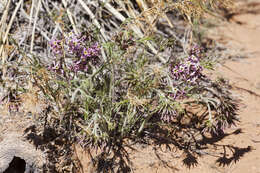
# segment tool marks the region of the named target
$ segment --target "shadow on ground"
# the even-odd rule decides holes
[[[46,152],[48,157],[48,162],[45,166],[46,171],[59,172],[67,166],[73,163],[74,167],[67,171],[76,172],[91,172],[95,171],[100,172],[132,172],[135,168],[135,164],[130,158],[132,152],[139,152],[140,146],[144,148],[152,146],[151,154],[153,152],[160,164],[169,170],[174,171],[178,170],[175,166],[171,164],[171,160],[166,160],[160,153],[161,149],[166,147],[166,151],[169,155],[178,152],[182,152],[183,158],[171,158],[174,159],[182,159],[183,165],[190,169],[196,167],[199,163],[198,158],[202,156],[209,155],[216,158],[216,165],[225,167],[233,163],[237,163],[244,155],[252,150],[251,145],[245,148],[241,148],[237,146],[221,144],[221,141],[227,137],[237,135],[243,133],[241,129],[238,129],[230,133],[225,133],[222,131],[215,133],[206,132],[197,125],[205,121],[207,111],[199,115],[186,111],[188,118],[184,116],[177,121],[172,123],[172,127],[170,132],[169,128],[156,124],[157,119],[152,120],[155,126],[151,129],[144,129],[144,132],[139,136],[133,137],[119,141],[111,145],[105,146],[101,149],[96,147],[90,148],[85,148],[85,158],[88,157],[87,162],[82,163],[82,158],[76,155],[75,142],[70,138],[70,134],[63,131],[57,131],[49,126],[45,126],[42,132],[37,131],[36,126],[30,126],[24,132],[27,139],[33,143],[38,148]],[[229,121],[238,121],[235,117]]]

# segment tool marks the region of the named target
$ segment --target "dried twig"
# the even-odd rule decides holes
[[[34,41],[35,35],[35,30],[37,21],[38,15],[40,8],[41,4],[41,0],[38,1],[38,2],[36,11],[34,19],[34,24],[32,32],[32,37],[31,42],[30,51],[32,54]]]
[[[66,0],[62,0],[62,2],[67,12],[68,16],[73,28],[74,31],[77,35],[79,33],[77,29],[74,21],[72,17],[72,15],[70,11],[67,7],[67,1]]]
[[[105,33],[103,28],[102,28],[100,24],[93,13],[85,3],[83,0],[79,0],[79,1],[82,6],[86,11],[87,13],[93,21],[95,26],[99,29],[100,29],[100,31],[102,35],[105,40],[108,40],[108,38]]]
[[[8,35],[14,20],[18,10],[19,9],[21,4],[23,1],[24,0],[20,0],[17,5],[13,13],[10,21],[8,25],[6,30],[5,31],[4,37],[2,39],[2,44],[0,48],[0,54],[2,58],[2,65],[3,65],[5,64],[6,58],[7,57],[6,53],[4,49],[6,41],[7,41]],[[6,20],[8,12],[8,9],[10,4],[10,0],[9,0],[7,6],[6,11],[5,11],[3,16],[1,20],[2,31],[3,29],[4,31],[4,23]],[[4,79],[6,74],[6,68],[4,65],[2,68],[2,72],[3,74],[2,78]]]
[[[126,19],[122,14],[117,11],[114,7],[109,4],[111,3],[105,2],[103,1],[105,8],[109,11],[118,19],[122,22],[124,22]],[[150,42],[147,42],[147,46],[151,49],[154,54],[158,55],[158,56],[159,60],[163,63],[166,63],[166,60],[162,57],[157,54],[159,53],[158,52]],[[143,38],[144,36],[141,30],[135,25],[131,25],[132,30],[136,33],[138,37]]]

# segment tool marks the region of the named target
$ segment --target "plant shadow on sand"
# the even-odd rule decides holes
[[[189,133],[185,134],[190,138],[185,140],[181,135],[177,137],[172,138],[168,136],[164,133],[162,129],[157,128],[157,130],[162,132],[157,132],[158,136],[152,136],[151,139],[153,139],[156,146],[162,146],[166,145],[168,149],[168,153],[172,151],[171,146],[174,145],[174,147],[183,152],[184,157],[182,160],[183,165],[190,169],[194,167],[198,166],[199,163],[198,158],[205,155],[208,155],[216,158],[215,162],[218,166],[222,166],[224,167],[229,165],[232,163],[236,163],[247,153],[252,151],[252,147],[250,146],[244,148],[228,144],[226,145],[221,144],[221,141],[225,138],[229,136],[236,135],[242,133],[241,129],[238,129],[231,133],[226,133],[215,135],[217,134],[212,134],[205,136],[203,133],[199,134],[200,139],[196,139],[198,134],[194,135],[194,133]],[[168,166],[167,163],[163,165]],[[170,166],[167,168],[172,169]],[[163,133],[166,136],[162,136]]]
[[[170,129],[157,124],[158,120],[155,116],[150,123],[154,123],[153,129],[145,129],[144,132],[135,138],[131,137],[117,142],[103,148],[104,149],[90,148],[85,148],[86,154],[89,159],[88,172],[129,172],[133,171],[135,164],[130,158],[132,152],[138,152],[138,148],[141,146],[147,147],[151,146],[154,148],[149,152],[153,152],[160,163],[166,168],[172,171],[179,170],[162,156],[159,154],[163,149],[161,148],[166,148],[166,152],[170,155],[176,151],[180,151],[184,157],[182,160],[183,165],[190,169],[196,167],[199,163],[198,158],[202,156],[209,155],[216,158],[216,165],[225,167],[233,163],[237,163],[244,155],[252,150],[251,146],[244,148],[231,145],[224,145],[220,143],[226,137],[242,133],[242,129],[238,129],[230,133],[219,132],[218,134],[203,131],[200,127],[196,127],[196,125],[203,122],[206,116],[194,114],[186,110],[186,114],[190,116],[184,116],[171,124],[174,128]],[[76,152],[74,147],[75,141],[70,139],[70,134],[63,131],[58,132],[49,126],[45,126],[44,130],[40,132],[34,125],[25,129],[25,137],[29,140],[38,148],[46,152],[48,161],[45,167],[46,170],[54,172],[58,172],[57,163],[62,167],[73,164],[72,172],[87,172],[83,170],[84,166],[79,158],[80,157],[74,157]],[[232,121],[236,121],[235,117],[229,120]],[[203,114],[207,114],[206,110]]]

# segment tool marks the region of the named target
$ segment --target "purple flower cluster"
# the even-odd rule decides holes
[[[72,54],[76,55],[82,58],[91,58],[99,56],[100,50],[98,43],[95,43],[89,47],[86,46],[86,40],[87,40],[86,36],[83,36],[75,34],[71,32],[65,36],[65,42],[67,46],[68,51],[71,55]]]
[[[48,70],[52,71],[58,74],[62,74],[63,76],[64,72],[64,71],[60,62],[56,62],[56,61],[52,63],[48,68]]]
[[[83,51],[82,56],[83,58],[96,57],[99,55],[100,51],[100,49],[98,43],[96,43],[94,44],[88,48],[84,48]]]
[[[66,49],[68,53],[73,54],[80,57],[83,55],[83,51],[85,47],[85,45],[86,37],[84,36],[78,35],[72,32],[69,32],[71,33],[65,35],[65,39]]]
[[[182,62],[174,66],[171,70],[172,78],[177,81],[181,80],[182,81],[188,84],[192,85],[197,84],[198,79],[202,76],[202,73],[201,73],[203,69],[199,61],[200,57],[200,51],[196,51],[199,49],[195,49],[187,59],[186,59]]]
[[[69,69],[73,72],[77,73],[79,71],[87,72],[88,69],[87,62],[86,60],[79,59],[81,60],[75,61],[74,61],[72,65],[69,65]]]
[[[50,41],[50,45],[52,50],[54,54],[62,54],[63,53],[62,40],[53,39]]]
[[[199,80],[203,75],[202,76],[202,71],[203,69],[200,63],[200,60],[202,56],[201,49],[197,46],[195,46],[191,49],[189,57],[178,63],[171,66],[170,70],[171,72],[171,76],[173,80],[173,84],[174,90],[172,93],[168,94],[175,99],[182,99],[186,97],[189,92],[189,86],[193,86],[198,84]]]
[[[98,43],[95,43],[91,45],[87,45],[87,37],[84,35],[76,34],[72,32],[68,33],[70,34],[65,34],[65,35],[64,39],[60,40],[55,39],[50,42],[50,44],[51,48],[55,55],[59,54],[62,55],[64,50],[66,54],[69,54],[76,58],[72,63],[68,64],[66,64],[69,69],[74,72],[82,71],[85,72],[88,70],[88,62],[96,62],[100,53],[100,47]],[[58,67],[55,63],[53,65],[49,67],[49,69],[56,72]],[[64,43],[63,47],[62,43]]]

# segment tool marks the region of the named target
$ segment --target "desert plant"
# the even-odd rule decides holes
[[[3,61],[2,66],[10,69],[8,74],[28,77],[30,82],[24,82],[25,77],[13,82],[17,88],[10,89],[9,95],[20,95],[28,92],[34,98],[44,96],[48,105],[46,111],[38,115],[37,122],[44,127],[43,134],[46,126],[52,129],[61,136],[65,138],[67,146],[76,142],[87,148],[100,148],[108,159],[113,152],[116,158],[120,152],[125,156],[125,145],[132,142],[144,142],[164,140],[190,152],[198,151],[187,144],[197,142],[192,135],[197,134],[203,135],[209,132],[215,135],[222,133],[224,129],[237,122],[236,111],[236,103],[229,97],[228,89],[219,81],[212,81],[203,74],[203,69],[211,67],[211,61],[200,45],[196,45],[189,35],[182,30],[179,37],[171,33],[166,35],[158,32],[156,25],[163,16],[173,28],[173,25],[167,15],[171,13],[176,16],[176,8],[192,23],[194,18],[198,18],[202,13],[219,4],[225,5],[228,1],[221,0],[217,1],[192,0],[180,1],[149,1],[137,0],[135,3],[117,0],[111,2],[95,1],[90,3],[80,0],[75,2],[80,4],[90,18],[85,26],[79,21],[83,18],[79,15],[78,23],[75,22],[66,2],[62,1],[66,11],[59,11],[60,15],[56,15],[57,11],[55,3],[51,2],[54,10],[51,12],[47,2],[42,2],[49,15],[48,19],[55,24],[52,29],[55,34],[49,34],[49,38],[42,30],[41,34],[48,39],[47,49],[52,51],[52,57],[44,58],[33,51],[33,47],[36,27],[37,15],[40,10],[41,1],[38,2],[30,46],[24,46],[9,37],[18,54],[23,58],[17,64]],[[2,47],[5,46],[8,33],[11,28],[7,29]],[[193,106],[199,106],[199,110],[194,111]],[[16,71],[11,73],[10,68]],[[184,37],[184,42],[179,38]],[[176,47],[180,47],[177,52]]]
[[[200,47],[196,46],[192,47],[186,57],[174,58],[170,58],[168,63],[162,64],[146,50],[145,39],[138,39],[133,34],[124,31],[120,32],[115,36],[113,41],[102,44],[89,31],[78,35],[73,33],[65,34],[58,39],[52,40],[50,45],[54,54],[54,59],[52,64],[45,68],[47,77],[43,78],[36,70],[34,77],[35,82],[39,88],[41,88],[49,100],[57,104],[56,117],[60,122],[63,128],[85,148],[99,148],[106,153],[121,151],[122,147],[130,138],[133,141],[140,141],[144,135],[150,139],[155,127],[167,127],[168,134],[174,129],[176,130],[174,136],[183,132],[179,127],[185,125],[188,134],[192,129],[201,134],[209,132],[213,134],[222,134],[224,129],[232,125],[238,120],[236,116],[236,105],[223,89],[216,83],[207,78],[202,72],[204,68],[207,60]],[[193,104],[202,106],[200,111],[204,110],[204,113],[200,115],[196,114],[186,107]],[[106,59],[101,56],[101,47],[105,51]],[[73,128],[68,127],[68,123],[73,124]],[[193,113],[191,117],[187,114]]]

